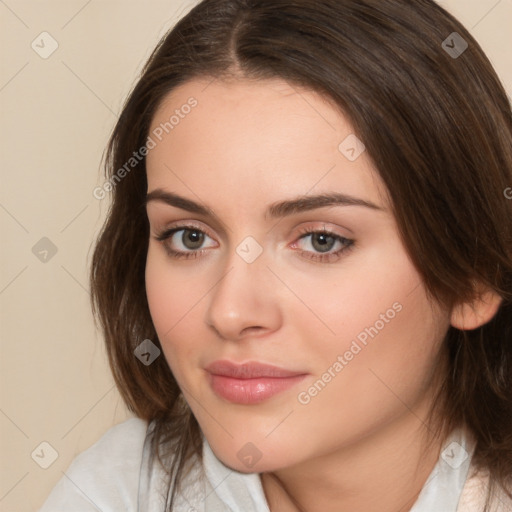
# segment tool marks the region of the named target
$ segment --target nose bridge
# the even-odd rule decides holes
[[[266,259],[263,255],[263,248],[251,237],[247,237],[231,253],[225,264],[225,272],[212,291],[206,315],[206,323],[214,328],[225,339],[239,339],[247,330],[265,332],[277,329],[280,323],[280,311],[275,299],[270,281],[272,276],[266,265]]]

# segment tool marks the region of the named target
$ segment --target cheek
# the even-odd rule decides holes
[[[432,304],[428,300],[419,275],[403,250],[391,248],[390,252],[368,253],[368,260],[352,266],[347,263],[346,271],[338,283],[314,281],[311,277],[302,277],[302,289],[308,291],[304,298],[317,318],[310,315],[296,315],[299,330],[305,334],[303,339],[311,340],[308,353],[314,375],[301,390],[305,392],[300,403],[309,402],[306,408],[317,409],[318,413],[335,404],[340,417],[359,418],[358,424],[370,421],[373,415],[387,415],[402,407],[404,403],[413,403],[430,384],[434,362],[449,324],[449,313]]]
[[[148,252],[145,275],[146,291],[150,313],[165,357],[175,377],[180,385],[190,386],[190,380],[195,378],[205,359],[210,360],[211,345],[208,341],[204,317],[210,295],[219,277],[206,265],[183,265],[170,259],[158,244],[151,241]]]
[[[402,308],[386,325],[378,323],[376,328],[370,319],[362,329],[347,318],[344,323],[356,335],[339,335],[327,343],[317,345],[320,349],[307,353],[315,371],[311,378],[301,386],[295,399],[294,422],[287,423],[289,437],[299,437],[305,432],[314,431],[320,434],[316,437],[308,437],[303,445],[312,453],[332,450],[332,442],[338,446],[353,443],[400,416],[412,414],[421,419],[426,418],[425,401],[430,392],[434,362],[442,340],[445,323],[431,313],[430,306],[420,297],[411,298],[413,294],[408,297],[399,297]],[[366,337],[358,337],[357,333],[365,333]]]
[[[353,369],[353,379],[374,386],[377,394],[407,396],[424,388],[430,381],[432,366],[441,346],[442,340],[448,326],[447,318],[441,311],[433,312],[427,298],[418,290],[416,295],[403,296],[397,295],[398,299],[391,308],[377,311],[357,333],[351,337],[352,342],[348,352],[355,345],[361,348]]]
[[[302,320],[302,327],[307,330],[314,328],[323,335],[330,349],[337,345],[339,349],[348,349],[341,340],[351,340],[358,337],[362,343],[372,337],[370,333],[389,331],[389,325],[400,326],[405,317],[418,308],[424,311],[425,305],[419,302],[411,303],[415,298],[415,288],[422,282],[419,275],[399,243],[377,243],[374,248],[366,248],[350,256],[341,263],[339,272],[328,271],[304,273],[294,272],[289,275],[288,282],[293,283],[293,290],[299,290],[303,304],[290,296],[289,303],[295,302],[297,310],[302,308],[302,315],[294,314],[294,319]],[[400,311],[410,302],[406,314]]]
[[[177,358],[185,356],[182,352],[186,350],[192,350],[193,344],[189,343],[174,344],[170,341],[176,339],[176,333],[180,332],[180,340],[189,338],[187,330],[194,322],[190,321],[196,307],[207,290],[203,290],[199,284],[200,280],[194,279],[175,268],[161,249],[150,242],[145,272],[146,290],[150,314],[165,355],[172,368]]]
[[[189,316],[208,292],[208,281],[196,267],[180,267],[179,263],[173,262],[156,241],[150,241],[146,264],[145,280],[147,297],[152,319],[159,334],[168,334],[179,324],[186,323]]]
[[[435,361],[449,325],[449,314],[431,305],[421,286],[411,293],[410,288],[404,286],[402,291],[395,289],[382,300],[361,302],[359,310],[350,305],[353,314],[341,314],[338,323],[333,325],[337,330],[337,335],[318,344],[319,349],[310,355],[315,359],[315,376],[300,389],[303,393],[298,400],[311,419],[329,409],[337,419],[330,425],[335,430],[342,424],[348,437],[362,432],[407,410],[418,402],[431,385]],[[349,428],[344,418],[351,418]]]
[[[176,294],[171,292],[172,288],[169,286],[167,274],[165,266],[157,250],[151,248],[151,241],[147,257],[145,277],[147,299],[152,319],[159,336],[167,330],[172,328],[175,318]]]

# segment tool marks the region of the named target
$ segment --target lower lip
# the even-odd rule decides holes
[[[240,379],[229,377],[210,374],[210,384],[214,392],[221,397],[231,402],[239,404],[256,404],[264,401],[294,386],[304,379],[307,375],[299,375],[291,377],[282,378],[268,377],[261,377],[250,379]]]

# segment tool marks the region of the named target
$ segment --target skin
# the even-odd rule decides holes
[[[425,424],[434,389],[434,362],[453,314],[428,301],[421,279],[400,240],[395,220],[390,210],[385,188],[366,151],[352,163],[337,148],[353,130],[346,118],[320,95],[277,80],[254,82],[241,79],[230,81],[191,81],[172,91],[154,115],[150,132],[164,122],[192,96],[199,102],[147,155],[148,192],[163,189],[209,207],[214,215],[197,214],[156,200],[148,201],[147,213],[151,229],[146,271],[146,287],[151,314],[167,361],[213,451],[224,464],[240,472],[259,472],[271,511],[409,511],[437,460],[442,443],[438,440],[423,454],[429,432]],[[309,374],[300,384],[256,405],[233,404],[214,394],[203,367],[219,358],[237,362],[258,361]],[[298,396],[318,380],[366,327],[371,326],[397,302],[402,308],[308,404],[299,403]],[[296,197],[335,191],[372,202],[381,209],[338,205],[297,212],[282,218],[272,218],[265,213],[271,204]],[[165,228],[191,224],[208,234],[196,258],[174,259],[165,248],[192,252],[180,243],[182,232],[163,242],[155,239]],[[327,256],[327,261],[312,260],[320,254],[303,230],[328,231],[355,242],[338,256]],[[264,251],[253,263],[246,263],[235,250],[248,235],[254,238]],[[255,466],[249,469],[236,454],[249,441],[263,454]],[[458,319],[468,322],[461,310]]]

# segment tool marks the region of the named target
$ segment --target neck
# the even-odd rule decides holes
[[[330,453],[285,469],[262,474],[261,479],[271,512],[367,512],[374,509],[383,512],[408,512],[416,500],[428,477],[438,460],[445,433],[436,438],[420,419],[427,417],[428,403],[413,411],[406,410],[402,416],[348,446],[344,446]]]

